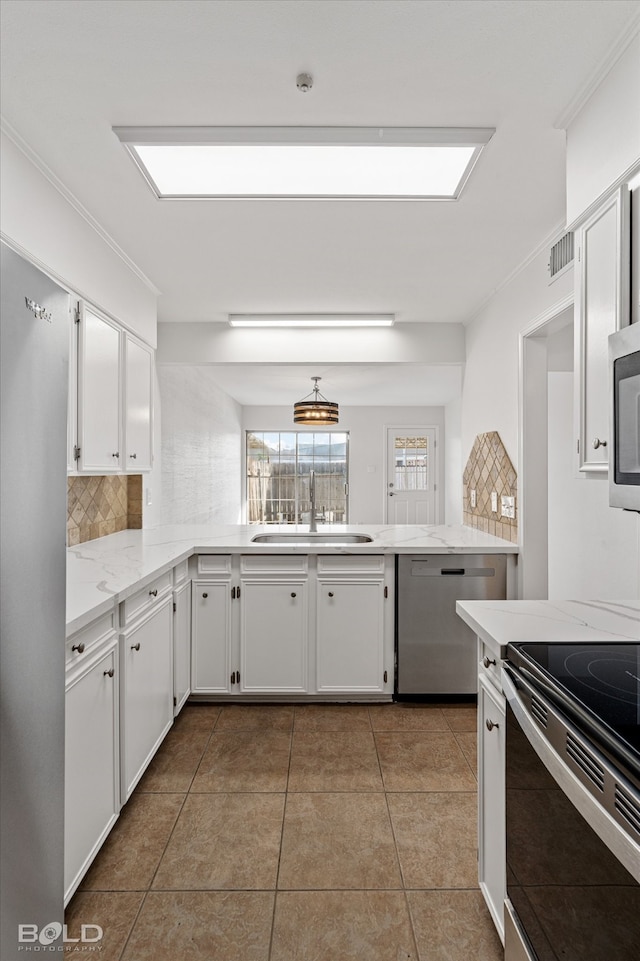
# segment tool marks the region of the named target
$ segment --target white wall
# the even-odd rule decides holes
[[[637,27],[627,47],[583,107],[569,125],[567,131],[567,224],[572,224],[620,177],[640,160],[640,34]]]
[[[152,346],[156,346],[157,293],[107,241],[106,235],[100,233],[69,201],[3,131],[1,140],[0,189],[0,225],[3,237],[22,254],[79,296],[94,303]]]
[[[160,523],[202,523],[233,524],[240,523],[242,462],[242,415],[240,405],[214,384],[209,367],[190,365],[158,366],[159,393],[162,412],[161,437],[161,464],[162,474],[160,510],[154,515]]]
[[[549,547],[548,588],[549,598],[635,599],[640,596],[640,552],[637,545],[640,528],[637,515],[608,507],[608,480],[606,476],[591,474],[576,475],[574,459],[573,390],[574,372],[550,371],[548,375],[548,460],[549,490],[548,541]]]
[[[459,448],[459,423],[454,406],[450,412],[447,425],[452,437],[445,433],[445,407],[409,407],[341,406],[339,429],[350,433],[349,503],[350,509],[349,519],[352,524],[385,524],[386,486],[385,466],[386,450],[386,428],[396,426],[436,426],[439,430],[440,445],[439,468],[439,488],[441,492],[450,487],[459,493],[461,485],[461,465],[456,453]],[[245,406],[242,412],[243,430],[294,430],[291,407],[273,406]],[[458,523],[460,519],[455,516],[451,519],[445,514],[440,523]],[[450,510],[455,497],[445,496],[444,501]],[[444,455],[451,444],[451,456]]]

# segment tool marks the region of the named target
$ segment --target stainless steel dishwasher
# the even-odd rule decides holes
[[[477,691],[477,664],[476,641],[472,631],[455,613],[456,600],[503,600],[506,596],[506,555],[497,554],[443,555],[397,555],[397,610],[396,614],[397,638],[396,695],[399,700],[432,695],[474,695]]]

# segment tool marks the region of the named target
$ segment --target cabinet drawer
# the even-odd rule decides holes
[[[173,576],[171,569],[149,583],[141,590],[124,601],[123,607],[124,615],[123,623],[125,626],[147,610],[161,597],[171,589]]]
[[[287,573],[306,573],[308,568],[308,557],[304,555],[291,555],[282,554],[278,555],[241,555],[241,573],[261,573],[266,574]]]
[[[364,555],[360,556],[354,555],[350,556],[338,555],[319,555],[318,560],[318,574],[332,574],[340,572],[349,573],[363,573],[380,574],[384,572],[384,555]]]
[[[173,583],[175,587],[185,581],[188,577],[188,560],[184,560],[175,566],[173,570]]]
[[[115,609],[98,618],[89,625],[67,639],[65,646],[65,660],[67,669],[72,668],[83,661],[101,645],[114,637],[116,626],[116,613]]]
[[[501,664],[500,660],[488,645],[479,640],[478,642],[479,660],[479,676],[485,678],[495,688],[499,691],[501,690],[501,681],[500,674]]]
[[[197,559],[197,570],[198,574],[225,575],[229,575],[231,570],[231,555],[199,555]]]

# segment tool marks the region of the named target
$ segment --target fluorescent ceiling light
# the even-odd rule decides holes
[[[229,314],[229,325],[233,327],[250,327],[254,328],[275,327],[388,327],[394,325],[394,314],[385,315],[379,314],[374,315],[348,314],[340,315],[336,314],[324,315],[320,314],[278,315],[261,315]]]
[[[495,132],[493,128],[415,128],[271,127],[113,128],[159,199],[191,198],[426,199],[441,200],[457,199],[483,147]]]

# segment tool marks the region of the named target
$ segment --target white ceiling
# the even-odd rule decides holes
[[[553,124],[591,79],[640,8],[636,0],[248,0],[2,0],[1,94],[3,118],[80,201],[160,291],[160,321],[224,321],[229,312],[394,312],[399,322],[465,322],[516,267],[564,222],[564,131]],[[256,125],[496,126],[496,131],[458,202],[157,201],[111,129],[119,125]],[[294,80],[301,70],[314,75],[313,91],[302,95]]]
[[[341,406],[413,406],[417,403],[422,406],[442,406],[460,395],[462,375],[462,367],[455,365],[394,364],[353,365],[295,365],[220,364],[207,366],[218,385],[241,404],[249,406],[291,405],[313,391],[313,384],[310,378],[317,375],[321,377],[318,387],[328,400],[337,401]]]

